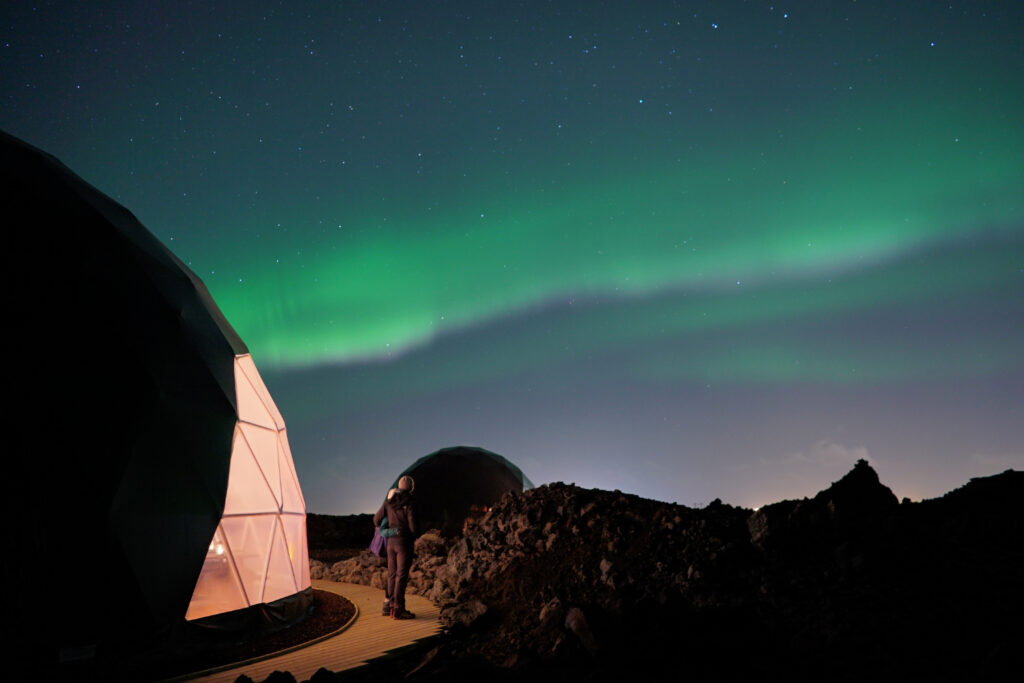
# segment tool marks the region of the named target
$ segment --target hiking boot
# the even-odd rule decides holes
[[[392,613],[392,609],[390,601],[386,599],[383,601],[382,612],[382,616],[389,617]]]
[[[400,608],[395,608],[392,613],[392,618],[396,620],[402,620],[413,619],[415,618],[415,614],[407,610]]]

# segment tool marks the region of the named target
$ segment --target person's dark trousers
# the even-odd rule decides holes
[[[413,551],[412,544],[399,537],[388,538],[387,545],[388,571],[387,593],[390,597],[392,608],[401,611],[405,609],[405,592],[408,581],[409,573],[413,557]]]

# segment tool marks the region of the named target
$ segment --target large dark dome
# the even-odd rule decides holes
[[[12,649],[36,666],[66,660],[98,658],[136,641],[181,628],[186,619],[213,618],[230,612],[233,621],[250,604],[254,613],[281,597],[310,597],[303,503],[284,433],[284,424],[243,343],[219,309],[200,279],[122,206],[87,183],[52,156],[0,131],[0,190],[9,232],[18,237],[17,249],[8,249],[3,274],[7,303],[8,451],[4,505],[3,582],[9,593],[4,615],[15,631]],[[230,573],[243,555],[255,571]],[[40,562],[55,558],[63,568],[51,572]],[[202,605],[187,617],[195,596]],[[199,583],[203,575],[224,580]]]
[[[502,456],[478,447],[456,446],[441,449],[419,459],[398,476],[410,475],[415,481],[415,495],[422,520],[422,528],[440,528],[444,534],[458,533],[473,507],[479,509],[492,506],[508,491],[522,491],[533,487],[532,483],[517,467]]]

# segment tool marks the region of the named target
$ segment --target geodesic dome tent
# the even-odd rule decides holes
[[[392,486],[397,486],[398,479],[406,475],[412,476],[415,483],[414,494],[424,529],[437,528],[446,534],[458,533],[466,519],[475,511],[481,511],[493,505],[508,491],[522,491],[534,486],[519,468],[502,456],[479,447],[457,446],[444,448],[419,459],[397,477]]]
[[[108,642],[141,637],[179,623],[244,623],[248,614],[281,625],[303,618],[311,603],[303,500],[290,452],[284,423],[245,346],[215,304],[202,282],[128,211],[41,151],[0,131],[0,184],[8,232],[17,237],[17,249],[5,249],[4,277],[9,342],[5,386],[13,405],[7,410],[9,452],[4,502],[4,585],[8,588],[7,618],[18,626],[14,647],[39,656],[89,657]]]

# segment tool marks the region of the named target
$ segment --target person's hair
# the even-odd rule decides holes
[[[398,482],[398,489],[403,490],[410,492],[414,490],[415,485],[414,481],[412,477],[407,475],[403,475]]]

